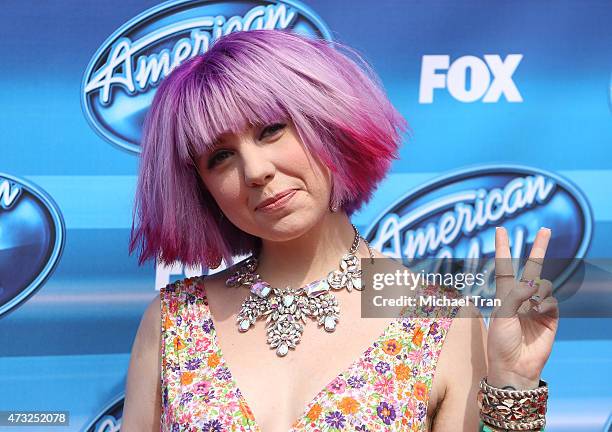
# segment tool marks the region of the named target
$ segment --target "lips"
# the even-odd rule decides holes
[[[257,210],[261,209],[261,208],[273,203],[296,190],[297,189],[288,189],[281,192],[280,192],[272,197],[265,200],[258,204],[255,210]]]

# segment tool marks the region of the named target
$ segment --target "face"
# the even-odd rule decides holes
[[[221,135],[214,149],[197,157],[198,171],[203,182],[227,218],[238,228],[255,236],[274,241],[290,240],[304,234],[326,214],[331,192],[330,170],[308,152],[298,135],[293,122],[287,120],[256,127],[252,126],[240,134],[226,133]],[[258,207],[264,200],[287,190],[294,190],[291,195],[276,202],[274,206]]]

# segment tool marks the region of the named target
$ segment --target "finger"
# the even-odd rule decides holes
[[[538,232],[534,241],[534,243],[531,249],[529,257],[524,267],[521,278],[523,280],[533,280],[540,277],[543,263],[551,234],[550,228],[541,228]]]
[[[515,316],[519,313],[526,313],[531,307],[530,303],[528,300],[532,295],[536,294],[539,287],[535,284],[530,284],[524,282],[516,283],[516,285],[502,301],[496,316],[507,318]]]
[[[548,280],[544,279],[536,279],[534,283],[538,284],[538,289],[536,293],[529,300],[532,304],[533,307],[539,304],[546,298],[552,295],[552,282]]]
[[[547,297],[552,296],[553,292],[553,286],[551,281],[546,279],[540,279],[535,281],[535,282],[540,284],[540,286],[537,294],[541,295],[542,300],[543,299]]]
[[[540,303],[535,311],[541,314],[547,315],[553,318],[559,318],[559,313],[558,302],[556,298],[552,296],[546,298]]]
[[[519,307],[518,312],[519,314],[524,313],[528,313],[532,309],[538,310],[539,304],[547,297],[552,296],[552,283],[548,280],[538,278],[532,282],[526,281],[522,281],[522,283],[526,283],[527,285],[534,284],[538,287],[535,293],[531,296]]]
[[[506,229],[502,227],[497,227],[495,233],[495,272],[496,298],[502,300],[507,297],[507,296],[515,285],[516,281],[512,264],[508,235]]]

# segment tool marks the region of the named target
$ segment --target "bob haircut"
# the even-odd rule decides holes
[[[139,242],[142,248],[138,264],[155,257],[168,266],[178,261],[188,266],[218,267],[222,258],[228,266],[234,265],[233,256],[253,254],[261,244],[261,239],[242,231],[226,219],[201,180],[195,162],[200,154],[211,149],[219,135],[225,132],[240,133],[250,125],[263,125],[290,117],[305,148],[327,166],[332,176],[332,195],[330,200],[350,216],[370,199],[379,182],[385,177],[393,159],[399,159],[400,132],[408,129],[407,122],[388,100],[379,79],[367,62],[353,49],[343,44],[305,36],[283,30],[250,30],[230,33],[216,40],[205,53],[196,56],[176,67],[160,84],[144,121],[141,158],[134,206],[129,248],[131,254]],[[137,212],[139,225],[133,228]]]

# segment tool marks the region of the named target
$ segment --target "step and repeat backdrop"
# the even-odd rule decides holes
[[[527,255],[539,226],[552,228],[549,256],[571,259],[548,275],[560,297],[575,294],[581,262],[612,257],[612,83],[612,4],[608,1],[365,1],[319,0],[289,1],[151,1],[143,0],[92,2],[65,0],[49,2],[7,0],[0,11],[0,143],[0,411],[65,411],[70,424],[53,430],[116,431],[120,428],[129,355],[142,313],[161,287],[180,278],[210,272],[205,268],[162,267],[151,262],[139,268],[136,256],[127,254],[138,165],[142,123],[158,85],[176,65],[204,51],[221,34],[257,28],[284,29],[346,43],[359,51],[378,73],[391,100],[411,124],[400,155],[370,203],[351,219],[373,246],[387,255],[413,261],[449,256],[477,259],[484,267],[492,262],[494,226],[503,225],[510,231],[513,257]],[[612,405],[612,300],[601,292],[591,292],[577,313],[563,315],[554,349],[543,375],[551,387],[547,431],[608,431]],[[40,424],[23,430],[42,430]]]

